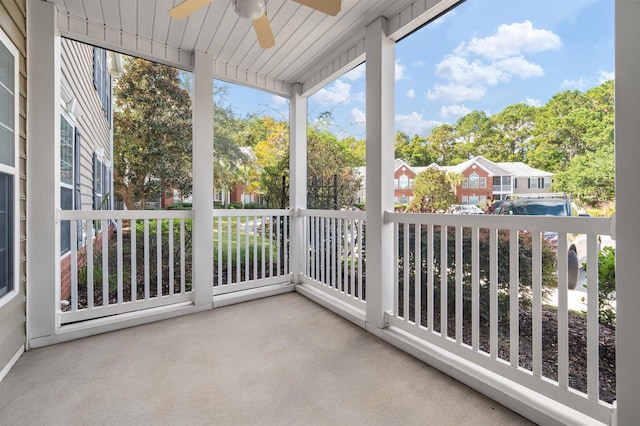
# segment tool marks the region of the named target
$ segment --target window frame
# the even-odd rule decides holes
[[[11,177],[12,183],[12,193],[9,199],[8,213],[10,230],[7,243],[9,251],[8,260],[9,272],[7,288],[0,289],[0,307],[10,302],[20,291],[19,269],[20,255],[19,233],[20,229],[20,204],[19,199],[20,177],[19,149],[20,151],[19,108],[20,86],[19,72],[20,54],[17,48],[2,29],[0,29],[0,43],[13,58],[13,76],[12,87],[7,89],[13,96],[13,165],[0,163],[0,173]]]
[[[474,172],[469,175],[468,185],[469,189],[477,189],[480,187],[479,184],[480,178],[478,174]]]

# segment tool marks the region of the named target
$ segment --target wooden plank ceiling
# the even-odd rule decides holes
[[[215,0],[183,20],[171,19],[166,12],[183,0],[47,0],[56,4],[59,14],[76,25],[68,25],[66,34],[82,25],[94,28],[104,28],[104,33],[120,34],[120,38],[131,37],[190,56],[194,50],[202,51],[213,56],[216,63],[254,75],[290,84],[303,81],[350,45],[364,39],[365,26],[380,16],[390,19],[416,7],[415,3],[421,3],[420,8],[424,9],[439,2],[432,0],[343,0],[341,12],[335,18],[289,0],[267,0],[266,5],[276,42],[275,47],[266,50],[259,47],[251,22],[240,18],[234,12],[231,0]],[[77,37],[85,41],[92,31],[86,31],[85,37]],[[95,45],[105,45],[104,40],[97,39]],[[184,60],[180,62],[184,68],[189,68]]]

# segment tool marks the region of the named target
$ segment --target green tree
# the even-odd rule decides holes
[[[427,139],[416,134],[412,139],[405,133],[401,131],[397,131],[395,135],[395,143],[394,150],[396,159],[401,159],[411,166],[421,167],[422,166],[427,166],[437,160],[437,158],[432,150],[427,149]]]
[[[458,148],[462,157],[473,157],[479,155],[487,155],[488,147],[492,141],[491,137],[491,130],[490,121],[485,112],[477,111],[473,111],[458,119],[455,125],[455,129]]]
[[[456,185],[461,182],[461,176],[454,173],[447,173],[446,171],[433,168],[429,168],[416,176],[414,186],[414,197],[408,207],[408,211],[428,213],[433,213],[445,210],[457,201],[452,189]]]
[[[148,200],[159,197],[164,190],[177,189],[185,196],[191,193],[191,142],[192,138],[191,111],[191,103],[188,91],[182,87],[177,69],[140,59],[125,57],[123,75],[114,86],[114,186],[122,197],[128,208],[134,209],[137,200],[140,204],[140,208],[145,208]]]
[[[456,136],[455,132],[456,128],[452,125],[448,124],[443,124],[434,128],[426,139],[427,143],[427,148],[439,164],[442,165],[456,164],[462,160],[466,160],[463,155],[459,155],[456,144]]]
[[[489,119],[490,133],[487,139],[488,141],[484,155],[493,161],[525,161],[527,148],[532,137],[532,133],[535,126],[536,107],[530,106],[523,103],[517,103],[509,106],[499,113],[494,115]]]
[[[552,188],[554,190],[570,193],[581,202],[591,206],[596,206],[599,202],[608,201],[613,201],[615,198],[615,167],[614,148],[612,144],[601,148],[594,152],[586,152],[575,157],[564,170],[556,174]]]

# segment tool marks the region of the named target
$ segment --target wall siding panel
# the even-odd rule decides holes
[[[20,226],[19,233],[19,268],[17,272],[19,281],[19,294],[0,308],[0,370],[4,369],[18,351],[25,345],[26,339],[25,323],[26,319],[25,295],[26,279],[26,86],[26,0],[3,0],[0,4],[0,27],[20,52],[19,65],[19,148],[19,210]]]

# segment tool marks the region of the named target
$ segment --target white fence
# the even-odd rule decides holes
[[[601,400],[599,390],[599,362],[598,277],[597,270],[600,235],[610,235],[611,225],[608,219],[594,218],[520,217],[387,213],[388,220],[394,224],[396,264],[393,307],[389,315],[389,324],[507,378],[604,422],[610,419],[611,405]],[[569,322],[568,297],[568,252],[570,240],[577,234],[586,234],[586,259],[588,271],[586,279],[586,330],[571,329]],[[570,386],[570,356],[569,333],[584,333],[587,339],[586,390]],[[557,312],[557,348],[543,348],[543,322],[548,320],[542,313],[549,309]],[[557,291],[558,307],[546,308],[544,295],[550,291]],[[557,233],[557,245],[547,243],[550,233]]]
[[[365,212],[317,210],[301,210],[300,214],[305,220],[305,270],[303,276],[303,281],[358,308],[363,310],[366,296],[365,232]]]
[[[291,210],[229,210],[214,210],[213,226],[214,234],[214,295],[218,295],[291,281],[289,270],[289,257],[290,249],[289,242]]]
[[[60,221],[70,221],[70,251],[61,258],[61,292],[64,306],[60,315],[62,324],[119,314],[191,300],[191,227],[192,211],[68,211],[60,211]]]

